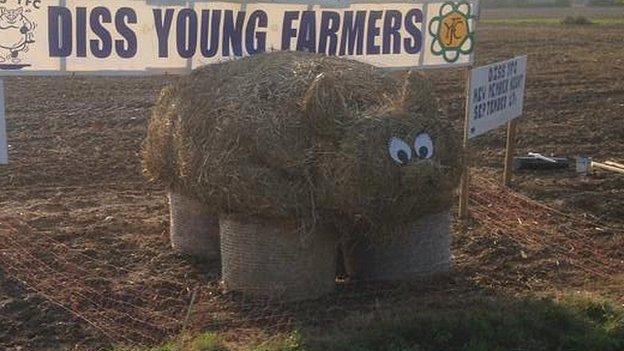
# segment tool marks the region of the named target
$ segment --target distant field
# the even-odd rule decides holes
[[[483,24],[498,25],[536,25],[553,26],[557,26],[561,25],[561,20],[562,18],[557,17],[553,18],[514,18],[484,19],[479,22]],[[622,18],[590,18],[594,25],[607,26],[624,25],[624,17]]]
[[[560,19],[566,16],[573,15],[573,16],[582,15],[592,19],[618,19],[624,22],[624,7],[572,7],[568,8],[516,8],[494,9],[483,9],[481,14],[482,20],[489,21],[497,20],[518,19]]]

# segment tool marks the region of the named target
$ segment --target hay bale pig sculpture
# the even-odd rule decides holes
[[[334,289],[337,246],[342,245],[349,274],[360,279],[407,279],[450,268],[450,226],[448,212],[460,169],[459,137],[453,134],[449,121],[439,112],[429,84],[421,76],[413,74],[402,80],[394,78],[371,66],[354,61],[306,53],[275,52],[201,68],[163,91],[155,110],[144,146],[144,163],[147,175],[152,179],[166,183],[171,191],[201,205],[204,221],[219,224],[219,238],[216,229],[198,226],[180,236],[211,236],[209,252],[220,241],[223,283],[229,289],[262,296],[277,296],[289,300],[316,298]]]

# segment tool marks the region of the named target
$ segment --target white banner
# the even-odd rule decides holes
[[[468,106],[469,106],[469,138],[474,138],[498,127],[522,115],[523,110],[526,75],[527,56],[522,56],[509,60],[478,68],[472,70],[471,75]]]
[[[71,73],[115,74],[184,73],[199,66],[274,50],[297,50],[346,57],[388,68],[427,68],[460,66],[472,63],[475,46],[475,31],[478,9],[477,1],[448,2],[432,0],[364,2],[356,3],[288,1],[283,3],[128,0],[0,0],[0,75],[46,75]]]
[[[0,79],[0,165],[8,164],[8,145],[6,135],[5,108],[4,91],[4,84],[2,79]]]

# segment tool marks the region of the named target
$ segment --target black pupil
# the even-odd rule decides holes
[[[402,164],[407,164],[409,161],[408,154],[403,150],[399,150],[397,154],[398,159],[400,160]]]
[[[429,151],[427,147],[426,146],[422,146],[418,149],[418,153],[421,158],[426,158],[428,155],[428,151]]]

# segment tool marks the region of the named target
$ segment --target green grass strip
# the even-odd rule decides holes
[[[491,298],[483,297],[464,301],[442,301],[438,307],[408,306],[351,314],[347,316],[336,316],[342,320],[327,327],[305,328],[290,335],[277,336],[262,344],[242,346],[244,351],[440,351],[501,351],[512,350],[535,351],[561,350],[572,351],[624,351],[624,310],[610,302],[602,299],[572,297],[559,301],[548,299],[531,299]],[[230,351],[217,334],[207,333],[194,336],[186,336],[163,346],[151,349],[116,349],[116,351],[134,350],[141,351]]]

